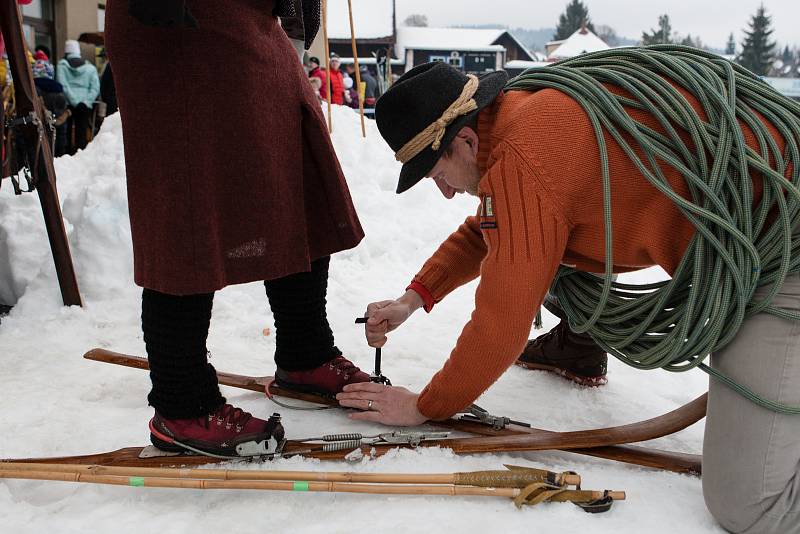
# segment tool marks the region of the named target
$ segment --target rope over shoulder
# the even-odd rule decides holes
[[[800,270],[800,104],[785,97],[747,70],[719,56],[693,48],[673,45],[657,45],[649,47],[615,49],[587,54],[538,69],[530,69],[508,82],[506,90],[535,91],[552,87],[574,99],[585,111],[596,134],[602,171],[605,237],[605,275],[600,276],[561,267],[550,289],[562,307],[574,332],[588,332],[601,347],[623,362],[636,368],[684,371],[698,367],[762,407],[784,414],[800,414],[800,407],[783,405],[763,398],[703,363],[709,355],[731,343],[746,318],[763,311],[789,320],[800,320],[800,313],[770,304],[788,275]],[[644,178],[675,204],[697,230],[671,280],[642,286],[613,282],[611,186],[606,136],[619,144]],[[670,188],[662,169],[666,165],[678,171],[687,183],[691,198],[684,198]],[[633,119],[624,108],[646,111],[659,122],[661,132]],[[763,177],[763,196],[757,204],[753,200],[752,175]],[[698,101],[708,119],[703,119],[678,88],[690,94]],[[786,144],[781,150],[762,117],[778,131]],[[757,148],[746,145],[743,127],[755,133]],[[755,297],[756,288],[770,285],[766,297]],[[609,85],[623,90],[621,95],[610,91]],[[692,144],[684,142],[680,134],[689,135]]]
[[[396,160],[405,164],[416,156],[429,146],[435,151],[440,148],[442,139],[448,125],[457,118],[477,109],[477,104],[473,97],[479,86],[479,81],[476,76],[470,74],[459,97],[445,110],[441,116],[403,146],[395,155]]]

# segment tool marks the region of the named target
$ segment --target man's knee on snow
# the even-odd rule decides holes
[[[776,505],[784,496],[783,494],[764,496],[761,485],[753,481],[735,481],[729,476],[721,478],[724,482],[720,484],[713,473],[708,473],[704,464],[703,475],[703,494],[707,508],[718,523],[727,530],[734,533],[786,534],[786,527],[789,522]],[[785,493],[791,491],[787,488]]]

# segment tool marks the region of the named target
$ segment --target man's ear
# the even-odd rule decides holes
[[[462,138],[467,144],[470,148],[474,157],[477,157],[478,150],[479,144],[479,139],[477,133],[471,128],[466,126],[461,128],[461,129],[457,135],[457,137]]]

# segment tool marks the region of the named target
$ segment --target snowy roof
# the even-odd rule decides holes
[[[352,0],[353,20],[356,39],[376,39],[390,37],[394,35],[394,0]],[[350,28],[348,4],[347,0],[327,0],[327,29],[329,39],[350,39],[351,35]]]
[[[505,50],[502,45],[491,44],[507,31],[503,29],[442,28],[422,27],[410,27],[402,26],[397,28],[397,51],[398,55],[404,54],[406,48],[430,50],[463,50],[496,52]]]
[[[541,68],[553,64],[553,62],[541,61],[512,60],[507,62],[505,66],[506,69],[518,69]]]
[[[585,53],[599,51],[611,48],[596,35],[586,28],[582,28],[576,31],[548,56],[550,59],[574,57]]]

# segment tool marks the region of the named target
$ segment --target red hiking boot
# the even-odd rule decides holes
[[[368,382],[370,377],[344,356],[339,356],[318,367],[309,370],[299,371],[287,371],[277,368],[275,376],[275,383],[280,387],[300,392],[309,393],[331,398],[341,391],[345,385],[353,383]]]
[[[577,334],[571,331],[566,321],[562,320],[556,327],[539,337],[528,341],[522,354],[518,357],[516,364],[527,369],[549,371],[560,375],[583,386],[600,386],[607,383],[607,355],[603,349],[597,345],[591,337],[586,334]]]
[[[284,437],[284,430],[280,422],[280,414],[274,414],[267,420],[259,419],[244,411],[229,404],[224,404],[214,412],[202,417],[186,419],[167,419],[156,413],[149,423],[152,444],[162,450],[170,452],[181,452],[192,451],[211,455],[232,457],[250,455],[237,453],[237,446],[250,442],[265,442],[266,446],[270,440],[274,440],[274,445],[282,444]]]

